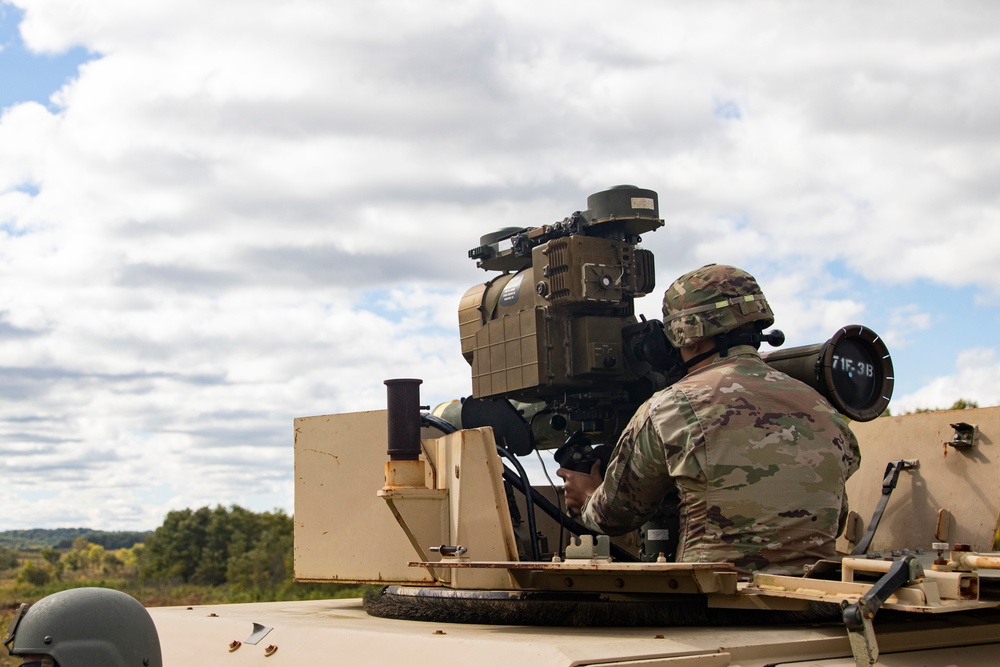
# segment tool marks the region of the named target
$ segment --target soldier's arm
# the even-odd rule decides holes
[[[664,496],[673,484],[667,470],[663,447],[655,428],[649,418],[648,409],[643,406],[621,436],[603,482],[594,492],[583,507],[581,521],[592,530],[614,535],[624,533],[639,527],[654,513]]]

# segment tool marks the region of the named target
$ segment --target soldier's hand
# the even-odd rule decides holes
[[[578,472],[564,468],[559,468],[556,473],[565,482],[563,487],[567,512],[574,517],[579,515],[588,499],[600,485],[602,481],[599,461],[595,461],[589,474]]]

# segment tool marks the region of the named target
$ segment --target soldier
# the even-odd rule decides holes
[[[774,322],[773,315],[754,277],[736,267],[710,264],[680,277],[666,291],[663,302],[665,334],[685,362],[686,376],[641,404],[620,438],[602,483],[598,465],[588,475],[560,468],[557,474],[564,479],[567,508],[592,530],[617,535],[640,527],[657,509],[666,494],[676,488],[680,503],[680,531],[677,562],[730,562],[745,573],[760,570],[801,575],[803,566],[835,555],[835,539],[843,527],[848,509],[844,483],[860,464],[860,451],[845,419],[813,389],[766,365],[759,355],[760,333]]]
[[[29,606],[22,604],[11,622],[3,642],[11,655],[23,658],[22,666],[45,667],[162,667],[162,658],[156,629],[149,614],[137,600],[122,592],[103,588],[77,588],[54,593]]]

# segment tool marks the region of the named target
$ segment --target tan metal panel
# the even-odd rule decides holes
[[[873,551],[921,547],[930,551],[932,542],[967,543],[976,551],[991,551],[1000,511],[1000,407],[947,411],[881,418],[865,423],[853,423],[852,428],[861,443],[862,467],[848,482],[847,489],[851,507],[867,525],[881,494],[883,477],[887,463],[900,459],[918,459],[919,467],[901,473],[871,547]],[[977,426],[977,436],[971,448],[959,449],[948,445],[956,433],[950,423],[966,422]],[[851,550],[847,540],[841,537],[837,546],[842,552]]]
[[[433,578],[425,570],[407,567],[405,555],[414,552],[384,501],[375,494],[383,487],[388,432],[386,410],[302,418],[295,419],[295,535],[295,577],[300,580],[355,582],[432,582]]]
[[[490,427],[455,432],[436,441],[438,469],[445,473],[450,505],[450,539],[452,544],[465,546],[469,549],[468,557],[477,560],[517,560],[517,549],[502,480],[502,466]],[[503,570],[455,572],[451,574],[452,584],[458,588],[509,589],[516,588],[508,573]]]

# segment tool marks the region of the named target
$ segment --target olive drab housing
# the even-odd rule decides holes
[[[622,325],[634,320],[634,300],[651,292],[656,285],[652,252],[637,247],[642,234],[662,226],[656,192],[630,186],[620,186],[589,196],[587,210],[576,212],[560,222],[535,228],[510,228],[482,237],[479,245],[468,252],[483,270],[502,271],[499,277],[468,289],[459,306],[461,351],[472,367],[473,397],[505,396],[533,400],[539,396],[597,387],[620,387],[636,378],[626,362],[621,333]]]
[[[686,274],[674,281],[664,294],[662,310],[666,336],[675,348],[687,347],[720,334],[727,333],[747,324],[756,323],[761,330],[774,324],[774,316],[755,278],[747,272],[732,266],[709,264]]]

